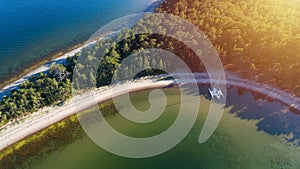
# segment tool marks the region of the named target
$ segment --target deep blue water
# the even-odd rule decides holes
[[[116,18],[130,14],[144,11],[152,4],[152,0],[0,0],[0,81],[9,76],[21,70],[51,53],[79,43],[87,39],[97,30],[102,26]]]

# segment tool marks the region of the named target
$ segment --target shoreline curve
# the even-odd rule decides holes
[[[107,86],[92,90],[80,95],[76,95],[60,107],[47,107],[25,117],[21,123],[15,124],[10,123],[1,127],[0,138],[0,151],[1,151],[10,146],[37,132],[50,126],[60,121],[92,106],[96,103],[100,103],[120,95],[130,92],[134,92],[151,89],[161,88],[176,84],[176,82],[172,80],[167,80],[157,81],[157,78],[168,77],[168,75],[161,75],[159,76],[142,78],[138,80],[127,82],[113,86]],[[296,112],[296,114],[300,114],[300,99],[285,92],[269,86],[260,84],[252,81],[242,79],[232,75],[228,75],[226,82],[220,82],[222,83],[226,83],[228,87],[232,86],[242,88],[259,93],[265,96],[273,99],[293,108]],[[213,79],[209,79],[207,73],[196,73],[193,75],[197,78],[197,83],[202,84],[210,84]],[[125,85],[129,85],[129,91],[119,90],[115,90]],[[189,77],[182,73],[181,77]],[[189,79],[185,79],[185,83],[189,83]],[[91,103],[91,99],[95,99]],[[76,111],[74,105],[76,103]]]

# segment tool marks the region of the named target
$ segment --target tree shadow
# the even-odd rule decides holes
[[[256,125],[258,131],[262,131],[270,135],[279,137],[295,146],[300,146],[300,117],[299,113],[287,105],[278,101],[250,90],[236,87],[230,87],[227,91],[227,96],[225,108],[230,108],[229,114],[230,113],[243,120],[251,121],[256,120],[258,121]],[[201,84],[198,88],[199,88],[199,96],[205,97],[206,99],[211,100],[211,97],[209,93],[208,89],[211,85],[205,85]],[[186,91],[190,90],[187,84],[185,87]],[[192,92],[189,93],[192,94]]]
[[[279,136],[288,142],[293,144],[296,146],[300,146],[300,116],[297,111],[296,113],[286,105],[278,101],[252,91],[240,88],[233,87],[228,90],[227,97],[226,107],[231,107],[230,113],[241,119],[250,121],[251,120],[258,120],[258,123],[256,125],[258,131],[262,131],[273,136]]]

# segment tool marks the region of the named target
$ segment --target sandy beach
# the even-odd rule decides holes
[[[94,101],[98,103],[102,102],[116,96],[121,95],[128,91],[119,90],[124,85],[117,85],[119,86],[105,87],[99,88],[86,93],[74,97],[68,101],[61,107],[53,107],[55,106],[45,108],[23,118],[20,123],[16,124],[10,123],[2,127],[1,126],[0,139],[0,151],[9,146],[23,139],[28,136],[64,119],[76,113],[86,109],[93,105]],[[173,81],[159,81],[155,82],[154,80],[147,79],[149,80],[142,80],[130,82],[127,82],[126,85],[130,85],[130,92],[138,91],[148,89],[166,87],[173,83]],[[76,109],[75,105],[76,103]]]
[[[54,107],[54,106],[45,108],[25,117],[20,123],[16,124],[11,123],[1,127],[0,138],[0,151],[13,144],[43,129],[68,117],[76,113],[86,109],[92,106],[96,103],[99,103],[112,98],[126,93],[148,89],[160,88],[170,86],[176,82],[172,80],[156,81],[154,77],[147,77],[135,81],[131,81],[114,86],[107,86],[92,90],[80,95],[75,96],[60,107]],[[228,87],[232,86],[244,88],[261,94],[274,99],[286,105],[291,105],[295,110],[300,111],[300,99],[289,94],[272,87],[260,84],[255,82],[242,79],[233,75],[228,75],[226,81],[219,83],[225,83]],[[215,80],[209,79],[207,73],[198,73],[194,74],[199,84],[209,84]],[[129,84],[129,91],[122,89]],[[187,83],[191,82],[190,79],[185,79],[186,84]],[[180,75],[184,78],[185,74]]]

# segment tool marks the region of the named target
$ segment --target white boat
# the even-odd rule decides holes
[[[210,92],[212,98],[214,98],[214,97],[220,100],[222,96],[223,99],[224,97],[224,95],[221,89],[219,88],[215,88],[215,87],[212,89],[209,88],[209,92]]]

